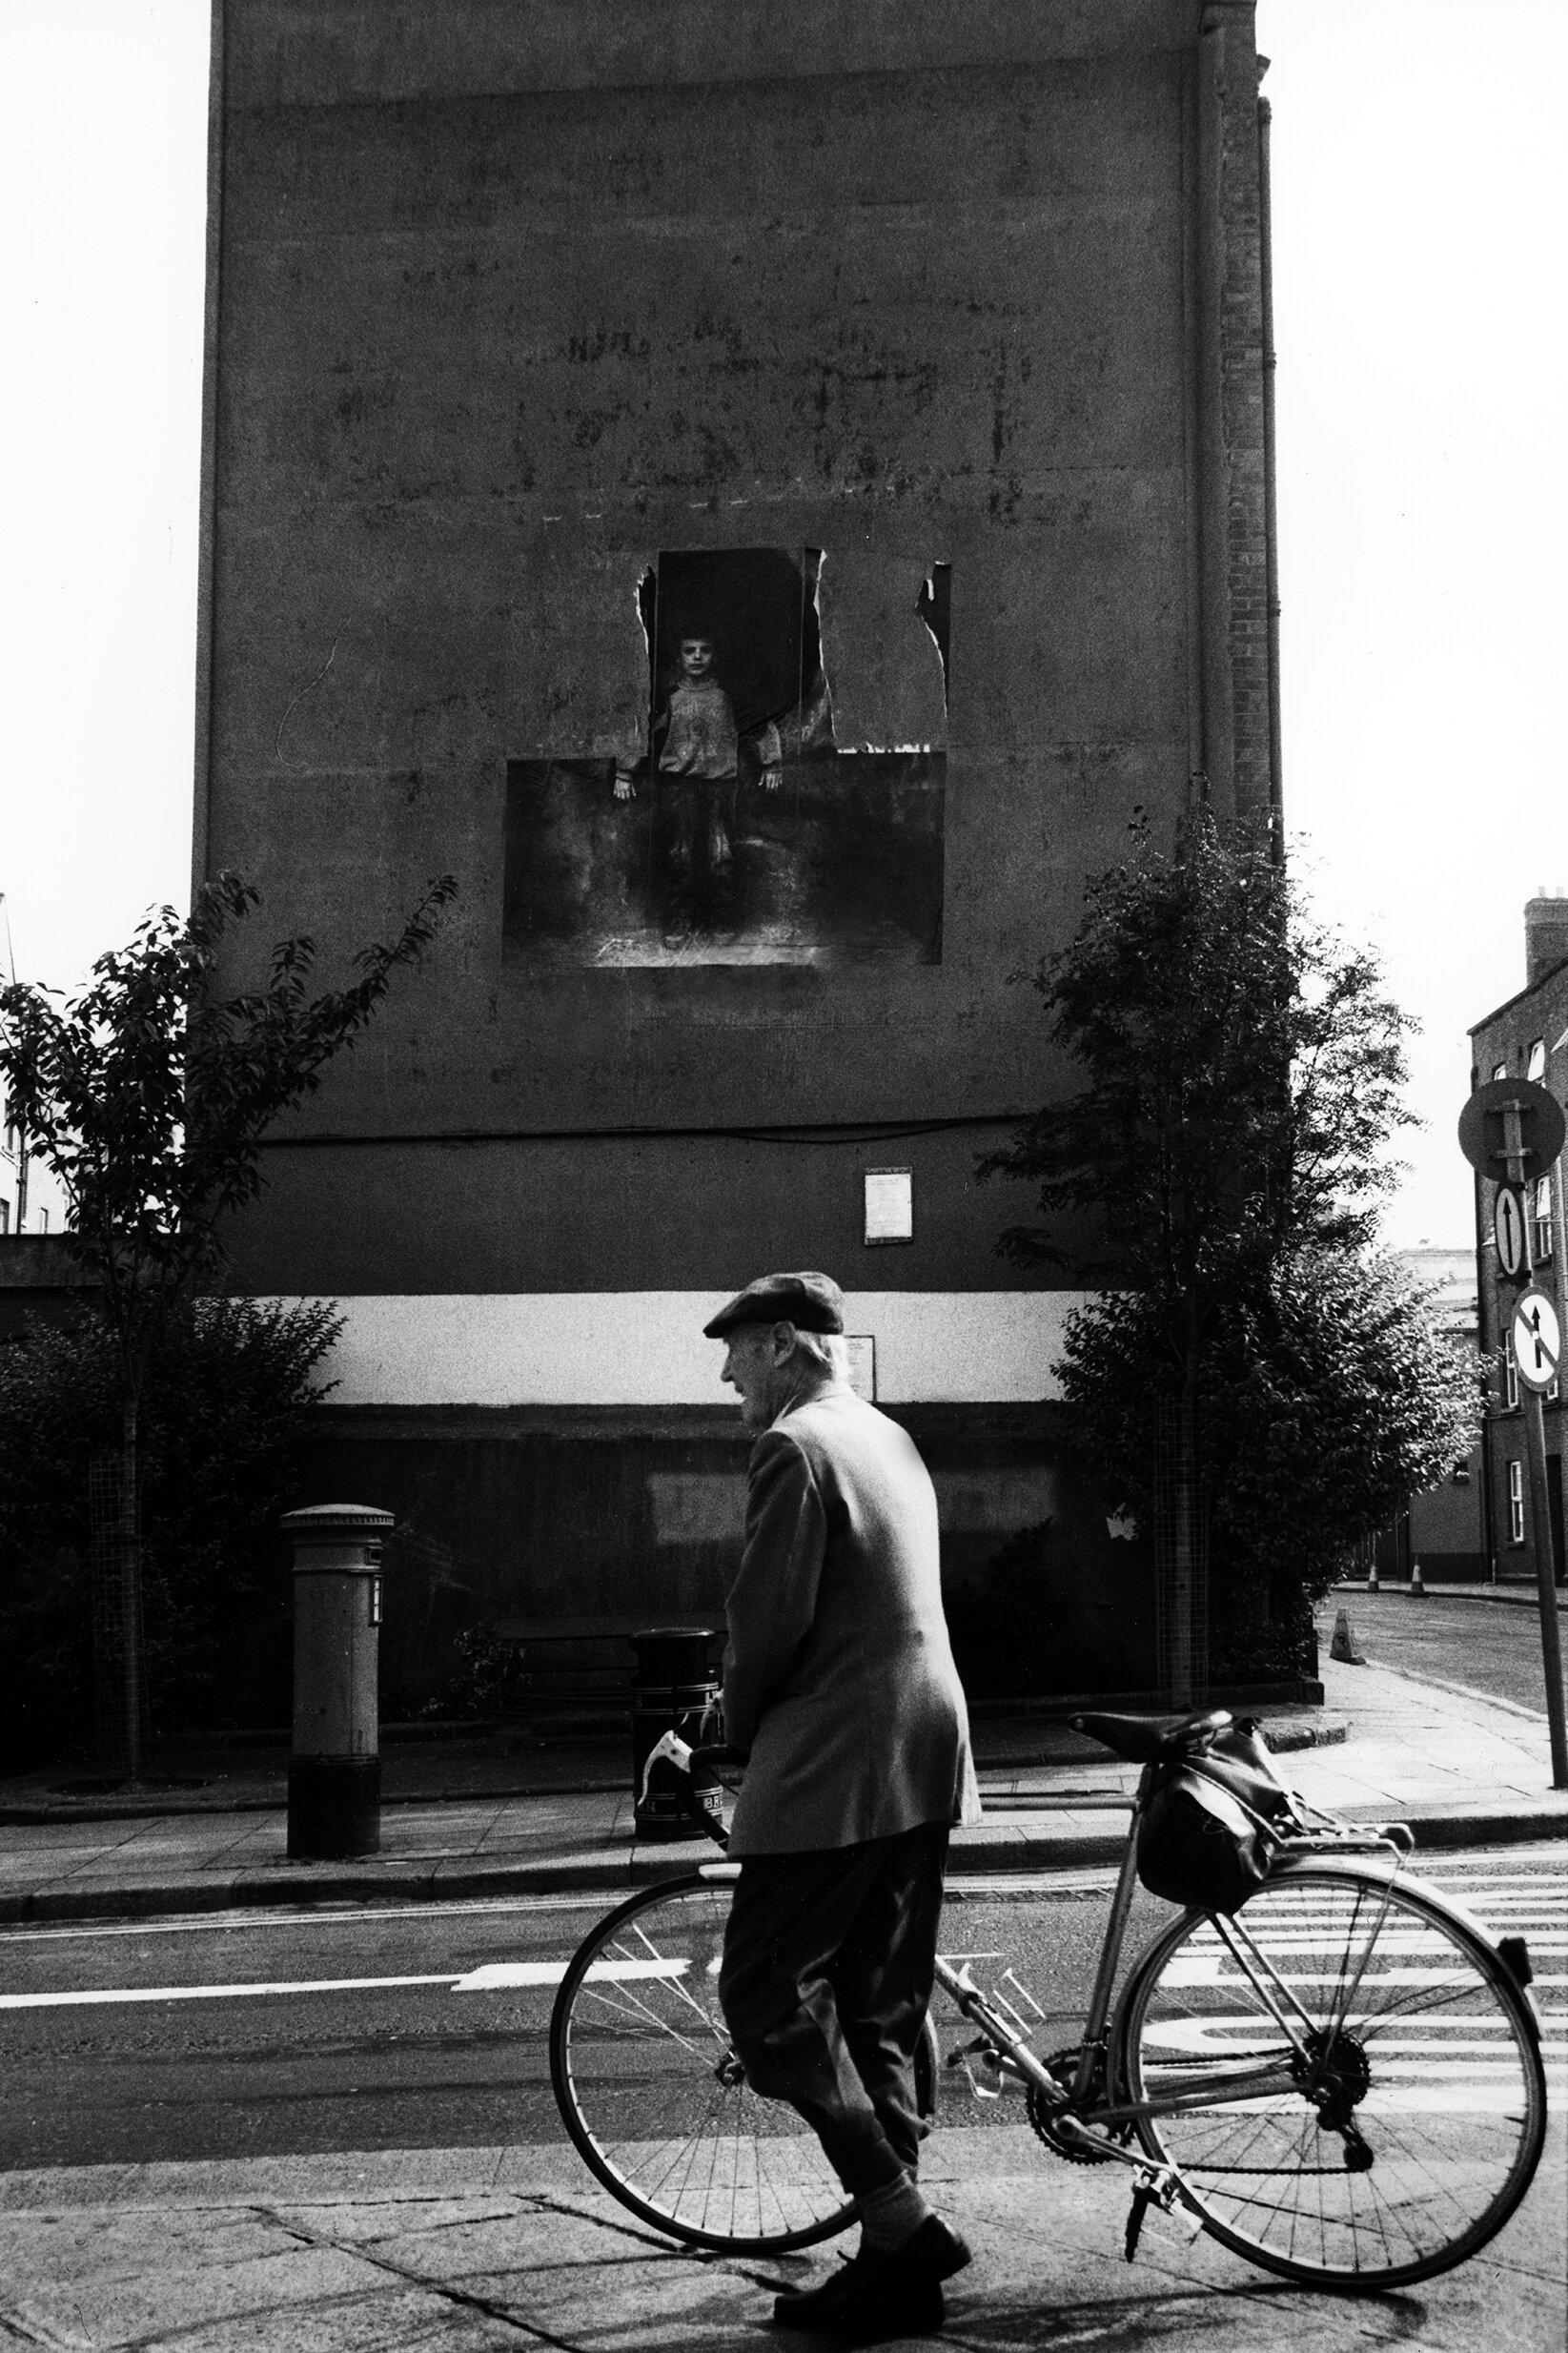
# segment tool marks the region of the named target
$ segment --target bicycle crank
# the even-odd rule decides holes
[[[1116,2153],[1100,2138],[1091,2137],[1063,2104],[1050,2105],[1038,2088],[1030,2084],[1027,2096],[1027,2113],[1031,2126],[1041,2142],[1068,2162],[1091,2165],[1116,2160]],[[1073,2082],[1080,2056],[1078,2049],[1065,2049],[1052,2054],[1045,2062],[1052,2075],[1065,2084]],[[1132,2128],[1129,2125],[1117,2128],[1111,2137],[1124,2144],[1130,2140]],[[1101,2087],[1096,2081],[1090,2085],[1089,2098],[1095,2098]]]

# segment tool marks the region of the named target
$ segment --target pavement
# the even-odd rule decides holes
[[[410,1753],[389,1750],[379,1853],[347,1862],[291,1860],[275,1764],[146,1796],[92,1791],[42,1775],[0,1786],[0,1922],[15,1924],[348,1902],[454,1899],[601,1889],[609,1896],[714,1855],[705,1840],[650,1843],[635,1837],[627,1762],[618,1748],[522,1757],[475,1752],[460,1742],[425,1742]],[[1287,1778],[1312,1804],[1342,1821],[1407,1822],[1423,1848],[1568,1836],[1568,1792],[1552,1790],[1545,1714],[1452,1684],[1324,1659],[1325,1707],[1259,1709]],[[1117,1860],[1137,1770],[1062,1725],[1013,1717],[976,1726],[985,1819],[955,1833],[951,1862],[958,1872],[1017,1874]]]
[[[381,2353],[402,2347],[470,2353],[518,2346],[563,2353],[719,2353],[782,2343],[766,2321],[771,2291],[821,2281],[834,2250],[773,2257],[716,2256],[672,2245],[597,2190],[556,2145],[509,2145],[49,2169],[0,2176],[0,2342],[25,2346],[125,2348],[127,2353]],[[1462,2353],[1492,2343],[1517,2353],[1561,2353],[1562,2149],[1555,2136],[1526,2210],[1461,2268],[1409,2293],[1357,2298],[1290,2289],[1190,2231],[1185,2217],[1150,2214],[1134,2265],[1121,2260],[1127,2184],[1103,2169],[1051,2164],[1027,2125],[982,2130],[946,2123],[923,2155],[922,2184],[972,2243],[975,2264],[948,2285],[946,2343],[961,2353],[1041,2353],[1049,2345],[1090,2345],[1120,2353],[1169,2345],[1173,2353],[1366,2353],[1369,2345]]]

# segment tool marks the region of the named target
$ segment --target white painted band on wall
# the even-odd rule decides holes
[[[360,1295],[336,1300],[345,1327],[323,1370],[337,1384],[331,1402],[351,1405],[720,1404],[733,1402],[735,1393],[720,1384],[723,1346],[702,1335],[728,1294],[670,1291],[614,1294]],[[846,1329],[876,1339],[877,1393],[880,1402],[1006,1402],[1046,1400],[1061,1395],[1050,1367],[1062,1349],[1066,1318],[1089,1296],[1079,1292],[1003,1291],[976,1293],[854,1292],[846,1295]]]

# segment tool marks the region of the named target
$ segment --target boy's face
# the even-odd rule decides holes
[[[694,683],[703,681],[711,675],[714,659],[714,646],[712,639],[706,635],[695,634],[682,639],[680,652],[681,665],[685,677]]]

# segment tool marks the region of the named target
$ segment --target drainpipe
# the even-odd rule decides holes
[[[1264,497],[1266,553],[1267,636],[1270,681],[1269,729],[1273,845],[1276,859],[1283,860],[1282,790],[1282,744],[1280,700],[1280,607],[1277,546],[1275,444],[1275,353],[1273,338],[1272,256],[1271,140],[1272,108],[1267,98],[1258,97],[1260,282],[1262,323]]]

